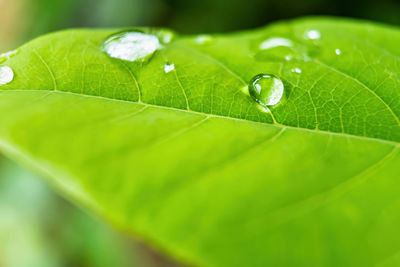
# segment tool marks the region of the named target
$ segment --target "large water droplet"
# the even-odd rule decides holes
[[[14,76],[14,73],[10,67],[6,66],[0,66],[0,85],[4,85],[9,83],[13,80]]]
[[[309,30],[305,32],[305,38],[307,39],[316,40],[321,38],[321,33],[317,30]]]
[[[160,40],[154,35],[140,32],[126,32],[124,33],[120,33],[112,36],[106,40],[103,46],[103,51],[109,55],[110,57],[133,62],[138,60],[143,61],[149,57],[157,50],[161,48]]]
[[[336,55],[340,55],[341,54],[341,50],[339,49],[335,49],[335,53]]]
[[[284,86],[281,80],[272,75],[268,74],[258,74],[251,79],[248,86],[249,88],[249,93],[252,98],[256,101],[263,106],[271,106],[275,105],[279,103],[283,95],[284,91]]]
[[[175,69],[175,65],[170,63],[166,63],[164,66],[164,72],[167,73],[168,73],[174,70]]]
[[[291,47],[293,46],[293,42],[290,40],[285,38],[277,37],[272,37],[274,38],[270,38],[262,42],[259,47],[261,50],[265,50],[270,49],[276,47],[282,46],[287,47]]]

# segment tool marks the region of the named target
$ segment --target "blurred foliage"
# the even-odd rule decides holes
[[[24,169],[0,156],[0,267],[41,267],[76,266],[100,267],[119,266],[138,266],[143,267],[166,266],[174,265],[160,258],[149,249],[125,236],[59,197],[40,179]]]
[[[290,0],[250,0],[244,1],[238,0],[90,0],[0,0],[0,49],[10,49],[9,40],[15,38],[14,46],[45,33],[71,27],[113,27],[136,26],[157,26],[170,27],[182,33],[221,32],[251,28],[265,25],[273,21],[308,15],[324,15],[343,16],[367,19],[394,24],[400,24],[400,2],[396,0],[310,0],[306,1]]]
[[[400,4],[398,0],[359,0],[355,1],[345,0],[310,0],[306,1],[290,0],[166,0],[10,0],[0,0],[0,51],[11,49],[30,39],[45,33],[71,27],[119,27],[137,25],[170,27],[182,33],[223,32],[261,26],[273,21],[307,15],[326,15],[343,16],[367,19],[400,25]],[[166,266],[172,265],[138,243],[133,243],[121,235],[60,198],[38,179],[16,165],[0,157],[0,267],[71,266]]]
[[[40,180],[16,165],[2,158],[0,163],[0,262],[6,266],[17,266],[22,267],[27,266],[64,266],[62,263],[72,266],[80,266],[75,263],[82,263],[86,266],[122,266],[130,260],[124,252],[129,247],[123,245],[123,241],[118,239],[118,235],[107,227],[91,218],[86,214],[67,203],[58,197]]]
[[[345,16],[375,20],[395,24],[400,24],[400,3],[396,0],[358,0],[354,1],[344,0],[310,0],[306,1],[290,0],[249,0],[245,1],[239,0],[127,0],[87,0],[83,1],[77,0],[62,1],[46,0],[32,0],[36,5],[36,19],[33,27],[37,33],[41,33],[67,27],[114,27],[138,25],[171,27],[182,33],[215,32],[221,32],[262,26],[273,21],[307,15],[324,15]]]

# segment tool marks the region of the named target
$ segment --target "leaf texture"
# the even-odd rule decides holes
[[[56,188],[73,200],[125,230],[146,240],[190,266],[392,266],[399,264],[400,236],[399,196],[400,158],[400,31],[393,27],[362,21],[332,18],[305,18],[270,25],[261,29],[224,35],[213,35],[211,43],[199,44],[194,36],[177,36],[145,62],[127,62],[108,57],[101,49],[101,44],[117,30],[69,30],[40,37],[21,47],[19,53],[0,64],[12,67],[15,74],[14,81],[0,88],[0,147],[6,154],[46,175]],[[246,93],[248,80],[260,73],[274,74],[285,84],[285,96],[281,103],[265,111]],[[294,46],[260,50],[260,43],[273,37],[288,38]],[[304,35],[311,30],[318,30],[322,37],[318,40],[308,40]],[[165,63],[174,63],[174,71],[164,73]],[[149,33],[160,34],[161,30],[140,29]],[[298,67],[302,73],[293,72]]]

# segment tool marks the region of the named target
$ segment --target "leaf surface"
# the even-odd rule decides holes
[[[274,24],[258,30],[213,36],[210,43],[200,44],[195,36],[178,36],[145,62],[135,63],[109,58],[101,49],[102,44],[116,30],[69,30],[41,37],[21,47],[19,53],[0,64],[13,68],[15,76],[11,83],[0,87],[0,147],[6,154],[46,175],[57,188],[71,199],[104,217],[121,228],[141,237],[189,265],[202,266],[367,266],[399,264],[400,236],[399,196],[400,158],[400,30],[368,22],[328,18],[307,18]],[[273,74],[284,82],[286,96],[279,104],[264,111],[246,92],[248,80],[260,73]],[[259,50],[262,41],[277,37],[290,39],[294,46]],[[304,38],[310,30],[318,30],[322,37],[316,41]],[[164,73],[165,63],[174,63],[174,71]],[[141,29],[156,34],[162,34],[159,30]]]

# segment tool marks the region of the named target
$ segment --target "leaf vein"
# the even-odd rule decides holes
[[[33,51],[35,54],[43,64],[48,71],[52,80],[53,84],[53,90],[57,91],[57,85],[55,77],[53,72],[49,66],[43,58],[39,53],[38,51],[34,49]]]

